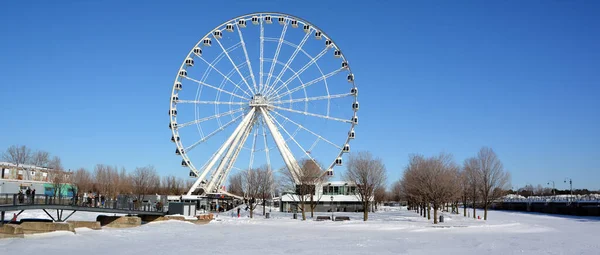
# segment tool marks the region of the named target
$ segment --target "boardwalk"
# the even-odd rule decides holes
[[[38,195],[29,198],[21,196],[17,194],[0,194],[0,226],[6,221],[5,212],[10,211],[19,211],[17,216],[26,210],[42,209],[53,221],[65,221],[77,211],[83,211],[105,213],[111,213],[134,215],[165,215],[166,211],[162,205],[157,205],[133,203],[131,200],[124,199],[110,200],[105,201],[103,205],[99,203],[93,203],[99,206],[93,206],[83,202],[79,203],[80,199],[66,198],[57,198],[45,195]],[[65,217],[63,213],[65,210],[71,213]],[[51,210],[52,214],[47,210]],[[56,213],[53,217],[54,212]]]

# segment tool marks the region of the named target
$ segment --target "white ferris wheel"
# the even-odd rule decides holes
[[[171,94],[169,115],[172,134],[171,140],[176,144],[176,154],[182,157],[181,166],[189,168],[191,177],[198,178],[187,194],[191,195],[221,192],[229,172],[262,166],[277,168],[286,167],[295,179],[300,171],[299,159],[319,161],[324,175],[333,175],[333,167],[342,165],[343,154],[350,151],[349,141],[355,138],[354,128],[358,123],[358,91],[347,59],[339,47],[328,34],[305,20],[285,13],[253,13],[234,18],[215,27],[197,42],[185,58],[176,76]]]

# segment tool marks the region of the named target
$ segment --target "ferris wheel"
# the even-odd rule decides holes
[[[262,166],[270,168],[287,168],[297,183],[300,170],[299,160],[312,160],[320,164],[323,175],[333,175],[334,166],[342,166],[344,153],[350,152],[349,141],[355,138],[354,128],[358,123],[358,90],[347,59],[339,47],[327,33],[305,20],[285,13],[252,13],[229,20],[212,29],[194,45],[184,60],[176,76],[171,94],[169,114],[172,133],[171,141],[176,144],[175,154],[182,156],[181,166],[189,168],[190,177],[197,178],[187,195],[222,192],[222,186],[231,172]]]

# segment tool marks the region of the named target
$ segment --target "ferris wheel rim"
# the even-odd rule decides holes
[[[209,38],[213,32],[233,22],[239,30],[236,22],[241,19],[246,20],[250,20],[252,17],[257,15],[261,17],[268,15],[281,15],[290,20],[295,20],[304,25],[308,24],[316,30],[314,31],[321,31],[324,37],[332,42],[334,48],[341,52],[341,47],[319,27],[308,21],[300,17],[286,13],[280,12],[253,12],[231,18],[215,27],[198,40],[198,41],[187,54],[178,71],[187,70],[187,66],[185,64],[185,60],[191,56],[194,56],[194,49],[200,45],[205,38]],[[199,175],[199,171],[194,165],[186,153],[180,153],[183,161],[187,162],[187,167],[196,174]],[[181,79],[178,74],[175,79],[171,94],[170,109],[174,106],[174,102],[173,98],[178,94],[175,86]],[[348,74],[353,76],[353,80],[351,82],[352,88],[356,89],[356,83],[350,65],[347,65],[346,70]],[[185,150],[186,148],[180,140],[176,139],[175,142],[178,150]],[[171,129],[172,133],[172,137],[176,137],[179,138],[179,127],[175,127]],[[170,111],[170,125],[177,124],[177,118]],[[345,140],[344,145],[348,144],[353,138],[347,136]],[[354,131],[356,124],[357,123],[351,122],[350,131]],[[343,149],[337,153],[336,158],[341,157],[344,153]],[[346,56],[342,53],[340,57],[343,61],[347,62]],[[354,102],[357,103],[358,93],[352,95],[354,98]],[[355,109],[352,115],[354,119],[357,115],[357,112]],[[332,169],[335,164],[331,164],[326,170]],[[292,92],[278,98],[281,100],[282,97],[289,95],[291,96]],[[217,95],[221,96],[221,91],[219,91]],[[233,98],[233,96],[230,96],[230,103]],[[250,87],[248,92],[253,92]],[[330,96],[329,91],[327,91],[327,96]],[[279,116],[280,112],[274,112]],[[220,121],[218,126],[222,127]],[[246,80],[243,76],[241,80]],[[306,89],[304,86],[304,90],[306,95]],[[250,75],[254,76],[253,71]],[[253,86],[257,85],[254,81]],[[324,73],[319,69],[322,75]],[[309,97],[305,95],[305,99]],[[233,120],[235,116],[231,116]],[[241,88],[240,91],[244,92]],[[238,116],[239,117],[244,116],[242,115]],[[232,105],[228,106],[231,108]]]

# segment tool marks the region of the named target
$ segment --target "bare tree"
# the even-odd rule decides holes
[[[62,190],[64,186],[68,181],[69,176],[66,172],[65,174],[60,157],[56,156],[55,155],[49,163],[49,168],[51,168],[50,173],[50,178],[49,178],[52,183],[54,190],[54,196],[56,197],[61,195]]]
[[[503,195],[503,190],[508,190],[510,183],[510,174],[504,170],[503,166],[494,151],[490,148],[484,147],[479,152],[476,158],[477,167],[480,183],[479,189],[482,196],[482,200],[484,208],[484,220],[487,220],[487,213],[489,205],[496,199]]]
[[[421,169],[424,165],[425,161],[424,157],[421,155],[409,155],[409,163],[404,172],[400,184],[403,196],[408,200],[409,207],[415,209],[420,215],[424,215],[424,204],[427,199],[427,191],[422,184],[425,180],[423,172]]]
[[[378,205],[384,202],[386,198],[386,190],[385,186],[379,186],[375,188],[374,193],[374,203],[375,211],[378,210]]]
[[[459,174],[459,179],[458,183],[460,187],[460,199],[462,203],[464,213],[464,217],[467,217],[467,212],[468,200],[470,195],[469,176],[467,172],[463,167]]]
[[[162,182],[163,188],[162,193],[173,195],[181,195],[184,191],[183,192],[184,185],[183,180],[172,175],[164,177]]]
[[[453,201],[454,197],[458,193],[459,189],[457,184],[458,180],[458,168],[454,162],[451,155],[447,154],[440,154],[439,156],[431,158],[427,161],[425,169],[429,174],[432,177],[426,185],[429,190],[429,200],[432,204],[434,213],[433,218],[434,224],[438,224],[438,211],[443,205],[445,203]]]
[[[228,188],[227,189],[229,193],[234,194],[239,196],[243,196],[243,172],[239,172],[229,176],[228,184]]]
[[[120,176],[117,167],[112,167],[108,165],[101,164],[97,164],[94,170],[94,179],[96,183],[96,186],[101,194],[106,197],[113,198],[117,196],[118,190],[119,180]]]
[[[92,185],[92,178],[90,172],[88,171],[84,168],[80,168],[73,173],[72,182],[75,187],[76,187],[76,191],[77,193],[86,192],[90,190]]]
[[[131,177],[127,172],[125,168],[123,166],[119,172],[119,176],[117,186],[117,195],[122,194],[129,194],[134,191],[133,190],[132,188],[133,184]]]
[[[399,202],[403,200],[404,195],[402,187],[402,181],[400,180],[393,183],[392,186],[391,190],[389,192],[389,197],[392,201]]]
[[[480,191],[481,182],[480,180],[480,176],[478,172],[478,163],[476,158],[469,158],[464,161],[463,166],[463,170],[468,180],[469,197],[472,202],[473,214],[473,218],[476,219],[476,204],[479,197]]]
[[[30,161],[31,155],[31,150],[27,147],[24,145],[18,146],[20,145],[11,145],[2,156],[3,159],[8,162],[11,163],[15,164],[17,169],[21,166],[25,164]],[[28,178],[29,179],[31,179],[29,175],[29,171],[25,171]]]
[[[384,164],[380,158],[374,158],[370,152],[361,152],[350,154],[347,170],[343,178],[350,183],[353,183],[357,185],[357,190],[356,195],[362,204],[364,213],[363,218],[364,222],[368,220],[368,213],[371,200],[373,200],[375,188],[381,186],[385,183],[386,177],[386,169]]]
[[[156,185],[156,180],[159,179],[154,166],[149,166],[141,167],[137,167],[133,173],[130,178],[132,185],[133,191],[137,197],[138,201],[143,201],[145,196],[155,189]]]
[[[261,186],[260,173],[260,169],[249,169],[244,171],[243,180],[243,189],[247,199],[248,199],[247,203],[250,211],[250,218],[253,218],[254,210],[256,207],[256,199],[261,197]]]
[[[48,152],[39,150],[33,153],[30,159],[30,164],[40,167],[48,167],[50,160],[50,155]]]
[[[272,171],[269,166],[264,166],[260,168],[259,167],[259,172],[260,190],[259,190],[262,201],[263,207],[263,216],[265,213],[265,208],[267,199],[271,198],[275,188],[275,179]]]
[[[299,202],[299,210],[301,211],[302,219],[306,221],[306,204],[308,203],[311,213],[311,217],[314,217],[314,210],[319,201],[322,197],[322,193],[319,193],[316,198],[316,187],[323,183],[327,177],[321,167],[319,163],[310,159],[304,159],[299,162],[300,168],[300,172],[295,176],[286,168],[281,169],[281,174],[284,178],[283,182],[286,190],[293,190],[294,194],[289,196],[295,201]]]

